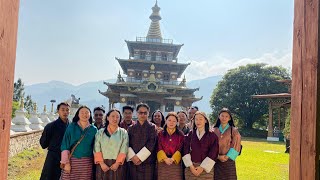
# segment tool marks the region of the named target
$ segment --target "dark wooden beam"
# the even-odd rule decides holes
[[[290,146],[290,179],[319,179],[318,170],[319,172],[319,150],[317,147],[317,121],[319,122],[319,103],[318,99],[319,93],[319,25],[319,0],[295,0],[294,9],[294,22],[293,43],[292,86],[292,100],[291,123]]]
[[[7,179],[8,161],[8,151],[10,136],[11,117],[12,107],[13,88],[14,80],[14,73],[16,53],[17,35],[18,20],[19,0],[0,0],[0,163],[0,179]]]

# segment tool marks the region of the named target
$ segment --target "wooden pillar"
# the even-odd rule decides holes
[[[18,20],[19,0],[0,0],[0,86],[0,149],[0,179],[7,179],[8,159],[8,152],[10,136],[11,117],[12,107],[13,90],[14,78],[14,73],[16,53],[17,35]]]
[[[269,114],[268,129],[268,137],[273,137],[273,116],[272,103],[273,102],[269,101]]]
[[[294,9],[294,21],[293,44],[293,48],[292,79],[292,100],[290,144],[290,180],[301,179],[314,180],[319,178],[318,170],[319,172],[319,136],[317,140],[317,134],[319,134],[318,123],[320,119],[320,99],[319,66],[319,0],[295,0]]]
[[[281,107],[279,107],[278,112],[278,127],[281,132]]]

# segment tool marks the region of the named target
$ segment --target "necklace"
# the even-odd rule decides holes
[[[174,133],[175,129],[169,129],[167,128],[168,133],[170,137],[169,141],[172,141],[171,135]]]

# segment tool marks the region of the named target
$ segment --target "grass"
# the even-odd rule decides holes
[[[236,162],[238,179],[241,180],[278,180],[289,179],[289,154],[284,153],[285,149],[285,142],[268,142],[264,139],[250,138],[243,138],[242,143],[243,147],[241,155],[237,158]]]
[[[237,159],[236,161],[238,180],[278,180],[289,179],[289,154],[284,154],[285,148],[285,144],[282,142],[268,142],[264,139],[252,138],[243,138],[242,143],[243,146],[242,153]],[[35,148],[37,149],[27,150],[9,159],[9,173],[8,180],[35,180],[40,178],[42,168],[45,158],[45,152],[40,148]]]
[[[45,159],[45,155],[46,155],[45,151],[40,148],[36,148],[32,149],[29,149],[22,152],[10,158],[9,157],[8,168],[8,180],[35,180],[40,179],[40,176],[43,164]]]

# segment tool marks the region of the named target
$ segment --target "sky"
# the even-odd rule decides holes
[[[117,78],[118,73],[121,69],[114,57],[127,58],[129,55],[125,40],[133,40],[137,37],[146,37],[151,21],[149,17],[152,12],[151,8],[155,5],[155,0],[119,0],[115,1],[107,0],[58,0],[52,1],[34,0],[20,1],[17,50],[16,58],[15,79],[20,78],[27,85],[52,81],[56,80],[77,85],[91,81],[97,81]],[[162,19],[160,23],[163,38],[172,39],[175,44],[184,44],[178,56],[178,63],[190,63],[184,74],[188,81],[199,79],[215,75],[223,75],[227,70],[251,63],[265,63],[275,66],[281,65],[287,69],[291,70],[293,18],[293,0],[243,0],[239,1],[231,0],[206,0],[196,1],[176,0],[172,1],[166,0],[159,0],[157,5],[161,8],[160,13]]]

